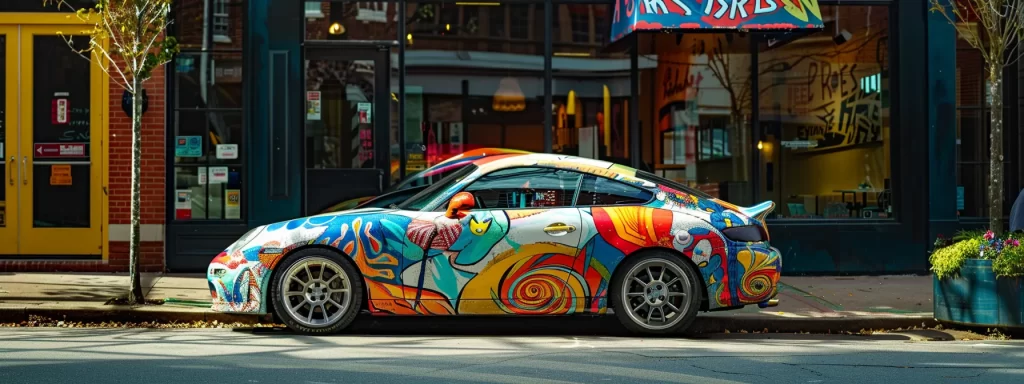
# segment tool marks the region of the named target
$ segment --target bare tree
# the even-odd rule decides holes
[[[997,234],[1001,234],[1003,230],[1002,220],[1003,214],[1003,98],[1003,71],[1005,67],[1014,63],[1021,56],[1018,50],[1021,38],[1024,37],[1024,0],[932,0],[932,10],[941,13],[956,29],[961,37],[973,47],[979,50],[986,64],[987,83],[990,100],[990,146],[989,203],[989,225],[991,230]],[[981,32],[973,26],[980,23]]]
[[[729,95],[730,103],[730,123],[729,146],[732,156],[733,180],[744,180],[748,174],[749,162],[745,160],[749,149],[747,145],[747,138],[746,113],[751,109],[751,65],[749,55],[739,54],[729,51],[734,39],[733,35],[727,34],[723,37],[715,37],[710,50],[705,45],[705,41],[701,40],[698,45],[696,54],[706,54],[708,58],[708,66],[712,73]]]
[[[169,16],[173,0],[95,0],[95,4],[90,8],[73,9],[77,17],[88,25],[86,30],[79,32],[88,36],[89,43],[86,49],[75,49],[71,37],[65,37],[71,49],[100,66],[116,84],[126,90],[132,97],[132,159],[129,269],[130,281],[128,304],[142,304],[144,299],[139,268],[140,246],[141,195],[140,190],[143,99],[143,84],[152,77],[153,70],[169,62],[178,51],[177,40],[164,34],[171,23]],[[73,7],[65,0],[43,0],[43,4],[61,7]]]

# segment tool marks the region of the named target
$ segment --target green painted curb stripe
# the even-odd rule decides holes
[[[784,283],[779,282],[779,286],[784,290],[790,290],[801,293],[805,297],[810,298],[834,311],[842,311],[843,309],[842,305],[833,303],[826,300],[822,298],[800,289]]]
[[[212,304],[212,302],[192,300],[185,300],[170,298],[165,298],[163,303],[177,305],[199,307],[210,307]]]

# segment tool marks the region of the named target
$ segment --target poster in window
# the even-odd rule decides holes
[[[236,189],[225,189],[225,219],[240,219],[240,190]]]
[[[175,218],[181,220],[191,218],[191,190],[176,190],[175,207]]]
[[[321,108],[322,104],[320,91],[307,91],[306,97],[307,105],[307,111],[306,120],[317,121],[321,120]]]

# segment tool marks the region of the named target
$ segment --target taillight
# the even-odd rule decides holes
[[[731,240],[739,242],[762,242],[768,240],[768,236],[764,228],[759,225],[748,225],[746,226],[730,227],[722,230],[722,233]]]

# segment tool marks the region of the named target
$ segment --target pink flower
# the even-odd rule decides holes
[[[994,237],[994,233],[990,230],[984,234],[984,239],[987,240],[992,240]]]
[[[1020,246],[1020,242],[1016,239],[1008,239],[1005,241],[1005,245],[1007,245]]]

